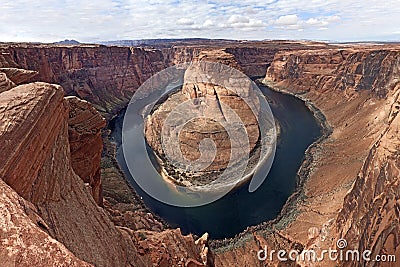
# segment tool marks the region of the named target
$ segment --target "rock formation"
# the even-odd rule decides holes
[[[0,49],[0,185],[1,227],[0,266],[91,266],[200,266],[205,264],[219,266],[261,266],[278,262],[260,262],[257,258],[257,251],[265,246],[272,249],[299,249],[310,248],[323,249],[334,247],[337,238],[346,238],[349,248],[371,249],[374,254],[395,254],[399,260],[399,173],[398,158],[400,49],[394,45],[367,46],[353,45],[332,46],[319,43],[271,42],[249,42],[241,44],[225,44],[213,47],[183,45],[159,49],[96,46],[2,45]],[[248,74],[257,76],[269,66],[265,80],[271,87],[302,97],[310,107],[318,108],[324,115],[319,117],[332,129],[325,139],[310,147],[304,165],[299,171],[301,185],[275,221],[251,227],[233,239],[211,242],[210,249],[204,237],[196,243],[193,235],[183,236],[179,230],[170,230],[143,207],[140,200],[124,181],[113,155],[115,146],[106,139],[101,164],[102,174],[99,180],[99,158],[101,153],[100,130],[105,123],[88,103],[76,98],[64,98],[64,93],[87,100],[109,120],[125,105],[138,86],[154,73],[171,64],[189,61],[200,57],[213,58],[219,62],[229,62]],[[320,266],[348,265],[377,266],[376,262],[365,263],[323,262]],[[194,98],[189,85],[183,98]],[[104,188],[104,209],[100,206],[102,184]],[[198,92],[209,94],[208,86],[204,85]],[[62,87],[45,83],[30,83],[38,80],[62,85]],[[227,95],[215,92],[222,99]]]
[[[70,150],[68,139],[68,105],[63,96],[63,91],[61,87],[42,83],[35,83],[27,85],[22,85],[2,93],[0,98],[1,116],[1,135],[0,139],[2,149],[0,171],[1,178],[5,182],[23,198],[34,205],[35,209],[24,211],[38,214],[35,224],[45,238],[50,236],[63,244],[76,256],[83,260],[99,266],[124,265],[128,262],[127,249],[120,233],[113,225],[104,211],[98,208],[83,182],[73,171],[71,163]],[[30,264],[22,261],[21,264]]]
[[[397,57],[398,51],[387,49],[373,49],[366,47],[361,48],[341,49],[308,50],[300,51],[294,53],[280,52],[276,54],[275,59],[267,74],[272,80],[292,86],[298,91],[313,91],[352,90],[357,91],[366,90],[374,92],[378,97],[385,97],[388,92],[393,89],[397,82],[400,70],[398,68]]]
[[[186,186],[207,184],[216,179],[227,168],[229,163],[234,164],[239,164],[254,151],[260,135],[258,126],[256,108],[258,108],[251,82],[245,75],[234,69],[239,67],[233,56],[221,50],[201,51],[185,72],[184,80],[181,90],[169,96],[149,117],[146,122],[145,133],[147,141],[161,160],[169,176],[175,183]],[[209,138],[214,142],[216,152],[210,146],[201,151],[201,141]],[[229,68],[216,64],[206,64],[205,61],[212,62],[220,62],[233,68]],[[186,159],[190,161],[191,170],[187,169]],[[243,125],[244,135],[239,132],[241,128],[237,125]],[[251,103],[254,107],[253,111],[247,103]],[[176,129],[180,129],[178,134]]]
[[[0,68],[0,92],[2,92],[10,89],[31,79],[37,75],[38,73],[35,71],[31,71],[22,69],[14,68]]]
[[[399,84],[399,61],[400,51],[398,47],[351,46],[337,48],[290,51],[281,51],[277,53],[266,75],[265,82],[276,89],[298,96],[308,103],[327,128],[325,139],[311,147],[307,152],[312,158],[306,160],[299,172],[302,185],[290,199],[277,220],[267,224],[268,227],[251,227],[237,238],[229,242],[225,242],[215,250],[215,262],[217,266],[231,266],[232,264],[258,266],[265,264],[277,265],[278,260],[261,262],[256,257],[256,252],[266,246],[271,249],[295,249],[300,252],[304,249],[313,249],[317,252],[329,248],[336,249],[336,241],[343,237],[348,243],[347,248],[362,251],[368,249],[373,251],[373,255],[385,254],[399,255],[398,229],[399,221],[398,184],[397,177],[398,168],[396,155],[398,148],[397,123]],[[330,261],[326,259],[321,263],[297,262],[300,266],[379,266],[378,262]],[[324,113],[317,113],[316,107]],[[237,248],[229,249],[232,245]],[[387,263],[391,266],[396,263]]]
[[[71,158],[71,163],[74,171],[84,182],[89,184],[91,188],[93,197],[98,205],[102,205],[103,200],[100,170],[101,153],[103,149],[103,143],[101,133],[101,129],[105,127],[106,122],[94,108],[87,102],[75,97],[67,97],[69,108],[68,130]]]
[[[382,130],[380,137],[373,145],[350,191],[346,196],[343,203],[343,207],[335,223],[338,233],[338,238],[345,238],[351,246],[360,250],[360,251],[371,250],[374,255],[381,255],[386,254],[395,255],[398,260],[400,257],[400,201],[399,197],[400,187],[399,174],[400,176],[399,162],[400,136],[399,138],[400,120],[399,113],[400,103],[399,95],[400,91],[400,85],[398,82],[394,89],[387,93],[394,94],[385,122],[387,124]],[[362,264],[373,266],[372,264],[362,260]],[[394,66],[398,69],[400,65]]]
[[[0,72],[4,73],[12,82],[18,85],[22,84],[28,81],[29,81],[38,75],[38,72],[36,71],[22,69],[14,68],[0,68]]]
[[[64,245],[53,238],[45,232],[46,224],[41,220],[32,204],[26,201],[21,197],[10,187],[0,179],[0,209],[1,217],[0,221],[1,229],[0,262],[1,266],[72,266],[93,266],[81,260],[71,253]]]
[[[151,249],[152,254],[138,252],[138,234],[127,228],[117,228],[110,219],[108,214],[95,203],[93,196],[99,200],[101,187],[97,178],[102,144],[99,140],[99,129],[104,125],[104,121],[88,103],[74,98],[63,98],[64,93],[62,87],[43,83],[32,83],[15,87],[2,93],[0,97],[0,142],[2,149],[0,168],[3,213],[2,230],[2,266],[16,262],[21,266],[30,266],[35,262],[37,267],[58,264],[62,266],[86,266],[81,260],[99,266],[148,266],[159,261],[166,255],[182,254],[187,249],[186,256],[179,258],[183,265],[190,258],[200,260],[200,249],[195,244],[192,236],[183,237],[179,230],[163,232],[149,232],[155,245]],[[176,247],[169,247],[159,252],[160,238],[171,241],[180,239],[187,244],[175,252]],[[85,147],[85,154],[80,151],[84,140],[91,142],[91,146]],[[164,267],[174,262],[174,258],[167,258]],[[85,163],[87,159],[92,159],[91,164]],[[85,185],[83,180],[88,179],[89,184]],[[82,180],[75,172],[82,174]]]
[[[14,83],[9,79],[5,73],[1,72],[0,73],[0,84],[1,92],[8,90],[14,87],[15,87],[15,83]]]
[[[0,68],[17,68],[35,71],[39,74],[29,80],[60,84],[68,95],[73,95],[88,101],[108,119],[114,116],[127,105],[132,95],[141,84],[155,73],[169,66],[191,61],[199,55],[201,51],[216,50],[225,50],[225,56],[218,59],[223,61],[226,55],[232,55],[247,75],[251,76],[264,74],[267,66],[272,62],[274,52],[280,49],[287,49],[296,50],[308,47],[313,50],[314,46],[297,42],[268,42],[260,43],[246,42],[239,45],[235,42],[229,43],[224,42],[223,44],[203,44],[187,46],[181,44],[167,48],[153,49],[155,48],[109,47],[98,45],[78,45],[74,46],[52,45],[42,45],[10,44],[0,45]],[[322,47],[320,43],[317,47]]]
[[[23,69],[34,70],[40,74],[34,79],[47,82],[61,84],[65,91],[69,95],[74,95],[86,100],[93,104],[102,114],[107,116],[114,115],[128,103],[133,93],[139,86],[142,83],[153,74],[162,69],[164,65],[161,52],[156,50],[150,50],[138,48],[120,47],[90,46],[74,46],[70,47],[56,46],[41,46],[26,46],[28,47],[14,46],[6,47],[1,49],[3,53],[0,63],[0,67],[18,67]]]

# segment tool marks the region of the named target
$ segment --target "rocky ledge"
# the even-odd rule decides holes
[[[259,139],[260,133],[255,111],[257,107],[251,82],[246,76],[236,70],[216,64],[209,64],[204,61],[215,61],[219,58],[226,58],[224,62],[234,66],[238,66],[232,55],[228,56],[222,51],[208,51],[200,53],[196,61],[189,66],[185,73],[182,88],[168,97],[164,102],[159,104],[146,121],[145,134],[147,142],[156,153],[169,178],[175,183],[185,186],[197,186],[206,185],[218,178],[229,165],[236,166],[251,154],[256,157],[260,154],[255,152]],[[202,143],[204,139],[211,139],[215,146]],[[255,107],[254,110],[246,103],[250,103]],[[240,125],[243,125],[243,133],[241,133]]]
[[[192,235],[183,236],[179,229],[162,231],[162,226],[158,229],[138,231],[138,226],[130,218],[138,218],[136,214],[127,211],[123,214],[124,226],[116,226],[120,213],[113,214],[100,207],[103,203],[101,184],[99,173],[102,148],[101,129],[106,122],[90,104],[75,97],[64,98],[64,91],[61,86],[40,82],[19,85],[9,83],[2,86],[0,96],[0,144],[2,151],[0,158],[0,203],[2,215],[0,221],[0,266],[150,266],[154,265],[161,266],[203,266],[208,260],[207,236],[196,243]],[[143,221],[152,219],[150,214]]]
[[[306,160],[299,172],[301,186],[288,201],[280,216],[274,221],[250,228],[233,242],[224,242],[216,251],[216,266],[230,266],[239,261],[239,265],[260,266],[264,264],[278,265],[277,261],[258,261],[255,252],[266,247],[270,251],[274,249],[312,249],[318,253],[325,249],[337,249],[336,242],[340,239],[346,239],[348,249],[371,250],[374,256],[379,254],[400,256],[400,246],[398,232],[399,221],[398,166],[398,134],[393,134],[398,130],[399,89],[400,91],[399,70],[400,47],[396,46],[361,46],[353,45],[336,48],[277,52],[263,82],[276,90],[294,95],[311,104],[320,111],[331,129],[330,134],[316,144],[309,148]],[[330,261],[326,259],[321,262],[316,262],[311,266],[382,266],[375,262],[360,262]],[[310,262],[300,260],[292,263],[302,266],[310,266]],[[254,251],[252,256],[245,251]],[[386,266],[396,266],[393,262]]]
[[[1,46],[0,63],[0,173],[0,203],[2,215],[0,221],[0,266],[91,266],[203,266],[254,266],[277,265],[277,262],[260,262],[257,258],[258,249],[321,249],[334,248],[337,238],[346,238],[349,248],[372,249],[374,253],[393,254],[400,259],[399,228],[399,103],[399,47],[395,45],[366,46],[352,45],[331,46],[318,43],[266,42],[214,48],[180,46],[159,50],[153,49],[88,46],[65,47],[22,45]],[[159,69],[174,63],[190,60],[204,50],[224,56],[223,60],[232,61],[232,54],[242,70],[256,75],[269,66],[265,81],[276,89],[297,95],[320,110],[333,130],[328,137],[309,149],[307,164],[299,172],[303,185],[289,200],[278,220],[252,227],[234,239],[218,242],[212,251],[207,247],[207,235],[197,241],[192,235],[183,236],[178,229],[170,230],[142,207],[140,200],[127,185],[115,162],[115,146],[105,138],[99,184],[97,162],[101,149],[99,142],[99,129],[105,123],[87,103],[77,99],[64,99],[64,92],[88,100],[109,119],[128,102],[129,97],[144,80]],[[321,262],[315,266],[357,265],[362,266],[378,266],[377,262]],[[62,87],[45,83],[20,84],[36,80],[62,84]],[[90,142],[94,146],[82,147],[81,141]],[[99,206],[102,190],[104,208]],[[310,265],[303,262],[289,264]]]

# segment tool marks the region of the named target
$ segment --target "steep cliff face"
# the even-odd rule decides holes
[[[73,95],[90,102],[108,119],[117,114],[121,109],[125,107],[136,89],[148,78],[159,71],[169,66],[191,61],[199,56],[202,51],[219,50],[230,56],[247,76],[259,76],[264,74],[267,67],[272,62],[274,54],[281,49],[288,49],[295,50],[307,47],[312,48],[309,44],[280,42],[245,43],[241,45],[234,42],[225,46],[219,45],[192,45],[188,46],[180,45],[160,49],[146,48],[110,47],[95,45],[66,46],[46,45],[4,45],[0,47],[0,68],[25,69],[24,81],[41,81],[60,84],[68,95]],[[225,61],[226,55],[220,58]],[[0,77],[0,82],[4,78]]]
[[[81,259],[99,266],[126,265],[129,260],[127,246],[120,233],[114,226],[104,212],[98,208],[88,190],[81,179],[75,174],[72,168],[68,138],[68,105],[63,97],[62,87],[41,83],[22,85],[2,93],[0,99],[1,128],[0,140],[2,151],[0,163],[0,177],[23,198],[33,204],[38,215],[35,223],[41,227],[44,236],[49,235],[63,244],[75,255]]]
[[[399,135],[400,125],[400,119],[399,115],[400,101],[399,97],[400,91],[400,84],[397,84],[395,89],[388,92],[391,96],[390,99],[390,108],[386,118],[386,126],[378,139],[372,147],[349,194],[345,197],[343,207],[336,221],[336,227],[339,233],[337,238],[343,238],[347,240],[352,247],[357,248],[361,251],[370,250],[374,253],[372,257],[378,255],[395,255],[398,260],[400,257],[400,168],[399,163],[400,139]],[[359,264],[366,266],[375,266],[376,263],[363,261]]]
[[[96,204],[102,204],[99,171],[102,143],[100,132],[105,122],[89,103],[73,97],[64,98],[64,91],[60,86],[39,82],[16,86],[0,94],[0,144],[2,151],[0,158],[0,179],[2,216],[1,225],[1,257],[0,261],[2,266],[33,266],[90,266],[90,263],[96,266],[189,266],[194,262],[201,266],[207,261],[207,246],[203,244],[196,244],[193,235],[183,236],[179,229],[163,231],[163,227],[147,229],[136,222],[138,215],[128,211],[124,213],[121,226],[114,226],[115,214],[111,216]]]
[[[268,70],[267,78],[277,82],[285,86],[291,86],[297,91],[353,90],[356,91],[364,90],[372,92],[380,97],[385,97],[388,92],[394,89],[400,75],[399,64],[398,51],[389,49],[354,48],[352,49],[339,49],[309,50],[290,52],[280,52],[276,55],[273,63]]]
[[[60,84],[68,95],[74,95],[86,100],[93,104],[104,115],[108,117],[114,115],[128,103],[135,90],[148,78],[152,75],[165,67],[162,53],[158,50],[154,50],[138,48],[120,47],[88,46],[84,47],[30,46],[25,47],[19,46],[11,46],[1,48],[2,56],[0,67],[8,67],[12,66],[40,72],[34,79],[37,80]]]
[[[101,134],[101,130],[105,127],[106,122],[92,106],[91,104],[76,97],[67,97],[66,100],[68,103],[69,109],[68,130],[71,158],[71,163],[74,171],[84,182],[89,184],[91,188],[93,197],[97,204],[102,205],[103,201],[102,188],[100,171],[100,164],[103,147],[103,142]]]
[[[226,48],[225,51],[233,55],[242,69],[245,74],[251,77],[257,77],[264,76],[268,67],[269,67],[272,62],[274,58],[275,53],[279,51],[278,46],[274,48],[272,47],[238,47]]]
[[[330,47],[324,43],[312,42],[284,41],[261,41],[259,42],[243,42],[239,44],[229,46],[224,49],[226,52],[232,54],[241,67],[243,72],[250,77],[259,77],[264,76],[268,68],[274,60],[275,55],[277,52],[284,51],[309,50],[313,50]]]
[[[198,56],[200,52],[206,49],[207,48],[201,47],[194,47],[180,46],[176,46],[174,47],[161,49],[166,66],[170,66],[183,63],[192,61],[193,59],[194,58]]]
[[[293,222],[284,231],[304,244],[320,247],[335,246],[334,242],[340,238],[345,238],[349,243],[349,248],[370,249],[376,255],[380,253],[399,254],[399,245],[397,231],[399,218],[398,205],[398,165],[397,152],[399,148],[397,139],[398,123],[397,115],[399,106],[398,98],[399,90],[400,51],[398,47],[355,47],[357,48],[287,52],[278,53],[266,76],[266,82],[273,81],[272,85],[279,89],[296,94],[302,98],[313,103],[323,112],[334,131],[328,138],[317,146],[314,152],[314,162],[311,166],[309,176],[305,182],[303,194],[307,197],[295,205],[299,213]],[[334,240],[322,242],[309,242],[307,235],[298,234],[300,229],[305,234],[314,227],[319,230],[324,240]],[[339,263],[356,265],[365,263],[345,263]],[[372,267],[377,262],[369,262]]]

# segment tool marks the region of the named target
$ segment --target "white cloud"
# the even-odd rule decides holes
[[[228,23],[232,24],[239,23],[249,23],[249,18],[244,16],[238,15],[233,15],[229,17],[228,22]]]
[[[319,20],[314,18],[309,18],[311,19],[308,19],[305,23],[309,25],[319,25],[320,23],[320,21]]]
[[[214,26],[215,25],[213,21],[209,19],[207,19],[203,24],[202,26],[206,28],[209,27]]]
[[[271,39],[275,38],[353,40],[381,39],[386,40],[399,40],[398,25],[400,25],[400,6],[397,0],[338,0],[312,0],[308,1],[296,0],[271,0],[265,1],[247,0],[235,1],[228,0],[212,1],[140,0],[65,0],[61,1],[43,0],[2,0],[0,7],[0,41],[55,41],[67,38],[88,42],[98,40],[185,37],[232,38],[239,39]]]
[[[265,27],[268,25],[259,19],[255,19],[240,15],[233,15],[228,18],[226,22],[220,23],[218,26],[221,28],[233,28],[245,31],[248,31],[252,29]]]
[[[280,16],[275,22],[276,25],[284,26],[297,25],[299,19],[297,15],[283,15],[285,16]]]
[[[327,22],[332,23],[332,22],[336,22],[340,20],[340,17],[336,15],[335,16],[331,16],[327,17]]]
[[[182,18],[178,20],[177,23],[179,25],[193,25],[194,23],[194,21],[190,19],[186,18]]]
[[[326,16],[312,17],[305,20],[300,19],[296,14],[294,15],[289,15],[281,16],[276,20],[273,23],[277,28],[289,30],[297,30],[302,31],[305,29],[315,29],[324,30],[329,28],[327,28],[330,23],[334,23],[340,21],[340,17],[335,15],[336,16]]]

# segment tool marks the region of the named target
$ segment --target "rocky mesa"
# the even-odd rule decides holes
[[[2,150],[0,164],[0,179],[2,215],[1,226],[1,255],[0,262],[2,266],[47,266],[51,265],[68,266],[254,266],[277,265],[277,262],[263,262],[258,260],[257,251],[265,246],[271,249],[298,249],[313,248],[319,250],[336,247],[336,241],[341,238],[348,240],[348,247],[373,250],[373,254],[394,254],[400,260],[399,225],[399,138],[400,48],[396,45],[329,45],[318,43],[285,42],[243,43],[211,47],[197,46],[162,48],[140,48],[93,46],[1,45],[0,60],[0,146]],[[214,58],[218,62],[229,62],[250,75],[266,74],[264,82],[275,89],[302,98],[321,120],[327,130],[325,136],[309,148],[303,165],[299,172],[299,187],[276,220],[251,227],[233,239],[213,242],[209,248],[206,235],[198,240],[191,235],[183,236],[178,229],[169,229],[144,207],[140,200],[124,181],[114,159],[115,146],[108,140],[104,125],[126,105],[135,90],[151,75],[172,64],[192,60],[197,57]],[[324,261],[315,266],[381,266],[376,262],[332,262]],[[307,262],[289,262],[286,264],[308,266]],[[202,94],[209,94],[208,86],[199,89]],[[188,87],[186,98],[191,99],[192,87]],[[210,96],[226,97],[211,90]],[[106,122],[94,108],[107,118]]]
[[[232,55],[220,50],[201,51],[185,71],[183,84],[179,90],[171,95],[153,111],[146,121],[145,132],[146,139],[150,146],[156,153],[164,170],[173,182],[185,186],[199,186],[206,185],[215,180],[225,171],[229,164],[238,165],[251,153],[255,154],[256,147],[260,136],[257,118],[259,105],[252,89],[251,80],[239,71],[240,67]],[[210,139],[215,145],[215,150],[210,146],[200,143],[205,139]],[[225,66],[218,64],[222,58]],[[186,169],[189,164],[192,169]],[[237,142],[230,142],[233,138]]]

